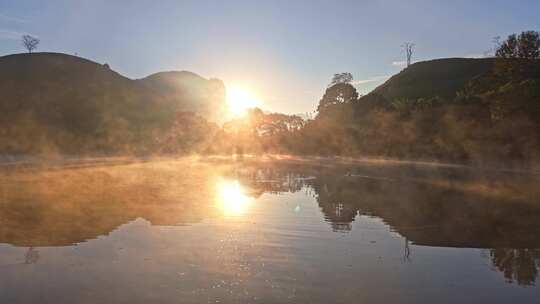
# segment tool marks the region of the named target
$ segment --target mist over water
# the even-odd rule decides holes
[[[540,1],[481,1],[457,3],[446,1],[251,1],[46,1],[1,0],[0,13],[0,304],[71,303],[262,303],[351,304],[362,303],[540,303],[540,31]]]
[[[276,160],[253,158],[233,161],[221,158],[186,158],[177,160],[156,160],[141,162],[80,163],[48,167],[3,168],[0,180],[0,301],[8,303],[73,303],[119,302],[142,303],[239,303],[419,303],[534,302],[540,295],[537,284],[540,261],[540,210],[537,187],[540,177],[533,173],[480,170],[457,166],[432,166],[418,163],[362,162],[351,163],[293,159]]]

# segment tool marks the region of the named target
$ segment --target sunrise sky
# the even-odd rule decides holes
[[[407,40],[416,43],[414,61],[445,57],[480,57],[492,47],[492,38],[524,30],[540,30],[540,1],[385,1],[381,0],[359,1],[107,1],[41,1],[5,0],[0,3],[0,55],[23,52],[19,37],[26,33],[38,36],[42,41],[38,50],[74,54],[102,63],[108,63],[112,69],[131,78],[140,78],[159,71],[172,70],[188,70],[206,77],[219,77],[229,86],[247,87],[256,94],[265,110],[289,113],[301,113],[314,110],[332,75],[338,72],[350,72],[354,75],[359,93],[366,93],[403,68],[404,54],[399,46]]]

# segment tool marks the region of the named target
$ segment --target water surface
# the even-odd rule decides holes
[[[537,175],[521,173],[409,164],[362,163],[348,164],[276,162],[247,160],[234,162],[179,160],[65,169],[13,170],[2,172],[0,179],[0,303],[480,303],[537,303],[540,296],[537,280],[540,263],[540,207]]]

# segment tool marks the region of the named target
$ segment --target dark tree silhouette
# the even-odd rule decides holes
[[[23,46],[27,49],[29,53],[32,53],[33,50],[37,49],[38,45],[40,41],[39,39],[30,35],[25,35],[23,36],[22,37],[22,42]]]
[[[272,135],[292,133],[299,131],[304,127],[305,121],[300,117],[296,115],[290,115],[278,113],[265,113],[259,108],[248,109],[245,117],[226,122],[223,127],[226,133],[238,135],[241,134],[250,134],[256,137],[272,136]]]
[[[338,83],[328,88],[319,103],[317,110],[320,112],[326,108],[330,106],[339,104],[355,102],[359,98],[357,91],[354,86],[349,83]]]
[[[516,34],[511,34],[513,35],[509,35],[507,39],[499,45],[495,53],[496,57],[509,58],[516,58],[518,57],[517,52],[518,46],[518,42]]]
[[[401,46],[404,48],[406,55],[407,68],[409,66],[410,66],[412,58],[413,52],[413,48],[415,44],[410,42],[406,42]]]
[[[344,83],[351,83],[353,80],[353,76],[351,73],[345,72],[344,73],[340,73],[334,74],[334,75],[329,86],[329,87],[333,86],[337,84]]]
[[[527,31],[521,33],[518,38],[519,43],[518,44],[518,54],[519,58],[534,59],[540,58],[540,36],[538,32],[534,31]]]
[[[540,36],[538,32],[534,31],[525,31],[518,35],[514,34],[508,36],[506,40],[499,44],[495,54],[496,57],[507,58],[540,59]]]

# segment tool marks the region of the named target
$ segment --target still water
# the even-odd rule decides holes
[[[539,273],[540,261],[540,178],[535,174],[412,164],[380,163],[331,164],[327,162],[180,160],[81,168],[5,170],[0,177],[0,303],[540,303]]]

